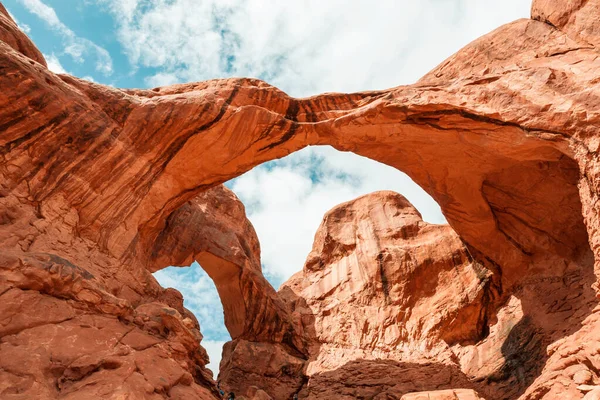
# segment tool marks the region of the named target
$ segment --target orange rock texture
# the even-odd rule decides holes
[[[508,23],[465,47],[413,85],[375,92],[328,94],[298,100],[257,79],[224,79],[145,90],[116,89],[48,71],[41,54],[0,6],[0,399],[218,399],[201,342],[200,327],[175,290],[161,288],[150,273],[171,265],[186,265],[196,258],[215,281],[225,308],[225,320],[233,340],[226,345],[219,378],[223,386],[249,398],[279,400],[293,397],[316,399],[386,398],[589,399],[600,398],[600,315],[597,299],[600,270],[600,57],[600,0],[533,1],[531,18]],[[304,268],[276,292],[262,276],[258,241],[238,199],[220,184],[261,163],[319,143],[374,159],[406,172],[439,203],[450,226],[428,225],[402,196],[386,192],[372,194],[334,208],[325,217]]]
[[[566,336],[580,328],[583,319],[591,313],[596,301],[591,285],[594,281],[591,253],[579,263],[565,260],[561,268],[543,264],[544,270],[525,275],[519,285],[504,293],[501,268],[488,261],[480,261],[450,226],[428,224],[405,198],[393,192],[377,192],[338,206],[327,213],[315,237],[315,242],[302,271],[283,284],[278,293],[285,302],[297,337],[292,343],[304,342],[303,346],[238,339],[226,344],[219,377],[224,387],[249,392],[256,382],[274,399],[288,399],[296,392],[302,399],[396,399],[405,398],[476,399],[515,399],[538,385],[546,387],[553,380],[536,382],[548,360],[545,349],[560,345]],[[560,369],[566,376],[579,374],[572,383],[591,385],[596,379],[588,364],[577,360],[569,373]],[[562,398],[562,390],[546,398]]]

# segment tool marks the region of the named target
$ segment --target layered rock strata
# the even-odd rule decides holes
[[[249,393],[255,385],[275,399],[289,399],[297,392],[302,399],[399,399],[412,393],[427,390],[439,390],[432,398],[454,395],[453,389],[465,389],[459,397],[479,395],[489,399],[516,399],[537,384],[544,386],[549,382],[538,378],[549,358],[544,349],[562,345],[565,336],[577,331],[596,304],[595,293],[591,288],[594,279],[591,253],[577,263],[535,265],[531,268],[544,268],[533,277],[524,277],[520,287],[513,289],[505,300],[498,271],[493,264],[478,262],[450,226],[428,224],[405,198],[393,192],[377,192],[337,206],[326,214],[315,238],[315,242],[302,271],[283,284],[277,295],[286,302],[297,337],[305,341],[303,354],[287,350],[282,344],[238,339],[226,344],[219,377],[223,387]],[[583,362],[574,362],[571,373],[576,374],[572,396],[583,393],[576,385],[595,382],[593,368]],[[570,376],[556,360],[560,373]]]
[[[273,362],[264,362],[249,393],[277,397],[276,385],[316,398],[354,386],[390,392],[389,383],[365,381],[356,374],[364,365],[381,374],[452,376],[406,390],[469,389],[489,398],[557,399],[597,396],[600,366],[595,276],[600,274],[599,66],[600,0],[576,0],[563,3],[534,0],[531,19],[516,20],[471,43],[413,85],[353,94],[326,94],[298,100],[267,84],[253,79],[225,79],[145,90],[116,89],[48,71],[41,54],[0,6],[0,303],[3,308],[0,341],[0,396],[14,398],[210,398],[215,395],[197,325],[176,291],[160,289],[150,272],[198,259],[216,282],[226,310],[226,322],[234,340],[227,348],[225,362],[235,362],[235,355],[274,354]],[[292,281],[277,294],[261,276],[258,248],[238,202],[219,185],[261,163],[309,146],[325,144],[368,157],[405,171],[439,203],[449,223],[444,246],[466,256],[448,261],[449,254],[438,254],[440,274],[466,283],[459,291],[454,282],[438,281],[430,291],[412,285],[434,279],[423,272],[426,256],[416,256],[402,235],[371,260],[376,245],[355,241],[341,233],[332,249],[320,237],[303,271],[306,281]],[[357,287],[341,287],[325,273],[361,271],[374,281],[356,280]],[[359,327],[372,303],[383,322],[367,328],[363,340]],[[388,238],[372,220],[372,237]],[[323,328],[324,320],[337,326],[339,337]],[[409,211],[401,223],[421,226]],[[431,370],[423,369],[422,356],[432,361]],[[338,305],[325,288],[345,299]],[[238,367],[225,367],[222,374],[233,374]],[[435,307],[443,305],[456,321]],[[431,305],[431,319],[420,316]],[[423,263],[401,259],[404,253]],[[336,236],[336,227],[322,228]],[[366,399],[380,394],[366,391]]]

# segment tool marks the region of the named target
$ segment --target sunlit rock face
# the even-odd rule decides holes
[[[547,385],[536,380],[547,362],[546,346],[558,346],[564,336],[576,331],[596,303],[591,285],[594,281],[591,252],[576,261],[563,259],[560,263],[531,264],[534,276],[524,272],[520,285],[504,293],[498,265],[476,260],[469,249],[449,226],[428,224],[405,198],[393,192],[376,192],[336,207],[326,214],[316,234],[313,248],[302,270],[281,286],[278,294],[285,302],[294,325],[294,333],[304,344],[298,348],[256,340],[235,340],[226,345],[219,375],[222,386],[248,393],[256,386],[274,398],[291,398],[295,392],[302,398],[378,399],[395,398],[465,398],[516,399],[533,384]],[[595,379],[588,365],[576,363],[572,370],[590,381]]]
[[[455,361],[450,345],[460,343],[473,343],[486,337],[491,304],[498,295],[492,272],[474,260],[456,233],[448,225],[432,225],[424,222],[416,209],[401,195],[391,192],[377,192],[341,205],[328,212],[316,234],[313,248],[302,271],[283,284],[278,293],[285,301],[294,322],[295,333],[305,341],[305,355],[285,351],[285,346],[236,340],[226,346],[220,378],[225,386],[241,388],[253,384],[255,373],[263,373],[267,391],[274,398],[290,398],[297,392],[305,398],[372,398],[383,395],[398,398],[405,393],[430,387],[463,387],[469,383]],[[258,366],[253,360],[270,360],[267,364]]]
[[[257,79],[224,79],[145,90],[121,90],[50,72],[41,54],[0,6],[0,398],[132,398],[215,398],[216,389],[208,371],[199,328],[176,291],[160,288],[150,272],[198,259],[216,283],[225,308],[225,320],[234,340],[226,345],[221,374],[223,383],[250,397],[279,399],[298,393],[301,398],[374,398],[451,394],[498,399],[573,399],[598,397],[600,332],[595,283],[600,272],[599,56],[600,0],[558,2],[535,0],[531,17],[508,24],[466,46],[415,84],[376,92],[328,94],[298,100]],[[337,207],[327,215],[303,270],[276,292],[262,277],[258,242],[237,198],[219,185],[259,164],[315,144],[327,144],[377,160],[406,172],[439,203],[450,226],[432,226],[422,222],[412,206],[393,193],[378,193]]]
[[[0,40],[9,46],[35,61],[45,66],[47,66],[46,62],[42,54],[26,35],[19,28],[14,20],[10,16],[4,6],[0,2]]]
[[[472,390],[462,389],[456,389],[454,390],[441,390],[437,391],[417,392],[407,394],[401,397],[400,400],[483,400],[477,393]]]
[[[309,343],[309,360],[305,373],[310,377],[307,388],[309,397],[322,398],[338,396],[349,398],[379,395],[400,396],[404,393],[428,387],[463,387],[467,382],[460,373],[451,373],[454,357],[448,346],[459,343],[473,343],[487,336],[490,305],[498,295],[492,272],[474,260],[456,233],[448,225],[432,225],[422,221],[420,214],[404,197],[392,192],[377,192],[338,206],[326,214],[316,236],[313,248],[302,271],[283,284],[279,292],[289,303],[294,319],[300,322],[300,331]],[[432,373],[432,360],[437,360],[442,374],[429,377],[426,387],[418,377],[420,363]],[[370,382],[369,387],[360,388],[363,377]]]

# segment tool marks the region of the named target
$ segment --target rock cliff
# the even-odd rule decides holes
[[[274,399],[287,399],[298,393],[300,398],[319,399],[399,399],[404,395],[425,390],[442,390],[431,397],[453,395],[452,389],[470,389],[457,397],[481,395],[489,399],[517,399],[533,384],[545,386],[548,382],[536,380],[548,359],[545,348],[559,345],[565,336],[577,330],[596,304],[591,256],[556,266],[546,263],[530,267],[544,269],[531,275],[524,274],[520,284],[508,293],[503,293],[501,271],[492,263],[478,261],[456,233],[448,225],[432,225],[424,222],[416,209],[401,195],[391,192],[377,192],[338,206],[327,213],[315,237],[315,243],[302,270],[281,286],[278,295],[285,301],[294,326],[294,334],[306,343],[290,352],[284,344],[237,339],[226,345],[219,378],[223,387],[250,390],[256,383]],[[587,385],[596,379],[587,363],[575,362],[572,370],[587,378]],[[557,393],[547,398],[559,398]],[[296,349],[305,349],[300,355]],[[265,360],[264,364],[252,360]]]
[[[0,6],[0,345],[0,397],[14,399],[50,398],[211,399],[216,395],[197,321],[182,305],[180,293],[159,287],[150,272],[198,259],[217,285],[233,340],[225,348],[220,379],[252,397],[280,399],[298,392],[301,398],[449,398],[591,399],[600,397],[600,325],[597,298],[600,269],[600,100],[600,23],[600,0],[533,1],[531,18],[507,24],[473,42],[412,85],[377,92],[326,94],[298,100],[257,79],[224,79],[144,90],[117,89],[50,72],[40,52]],[[406,172],[440,204],[450,226],[426,225],[411,205],[394,193],[376,193],[339,206],[326,215],[304,268],[277,292],[262,277],[258,242],[237,198],[220,184],[261,163],[319,143],[375,159]]]

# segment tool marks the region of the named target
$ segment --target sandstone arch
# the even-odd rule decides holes
[[[558,191],[573,190],[578,181],[573,157],[585,168],[577,154],[594,149],[585,140],[593,128],[594,112],[589,108],[590,94],[583,89],[595,76],[578,74],[568,68],[575,57],[581,70],[593,71],[593,50],[581,46],[548,24],[524,19],[504,27],[470,45],[413,86],[395,88],[388,91],[347,95],[324,95],[297,100],[261,82],[247,79],[219,80],[147,91],[115,90],[65,76],[60,78],[6,47],[3,56],[6,67],[20,72],[3,76],[4,87],[32,91],[33,98],[9,103],[11,93],[6,93],[3,155],[18,161],[19,170],[5,172],[7,182],[18,182],[17,176],[31,180],[32,197],[43,200],[64,192],[67,201],[79,211],[81,231],[119,258],[143,249],[154,239],[168,215],[199,192],[246,171],[253,166],[311,144],[330,144],[341,150],[353,151],[404,170],[439,202],[449,222],[465,240],[501,265],[527,265],[527,246],[501,232],[490,208],[509,208],[508,198],[487,201],[481,187],[494,187],[503,170],[529,171],[536,167],[557,174],[556,190],[540,189],[537,199],[550,198]],[[537,231],[557,238],[565,227],[564,221],[544,221]],[[574,239],[563,244],[564,250],[576,250],[584,238],[583,225],[569,227],[574,233]],[[550,98],[544,91],[553,86],[573,88],[567,95]],[[512,38],[510,51],[488,46],[491,41]],[[570,221],[580,220],[578,205],[574,202],[566,207]],[[468,69],[475,56],[478,65],[489,65],[484,76]],[[110,171],[112,180],[98,179],[91,184],[79,177],[91,174],[99,178]],[[35,124],[23,116],[26,111],[37,117]],[[566,110],[559,110],[558,101],[572,105]],[[90,109],[84,116],[77,112],[82,108]],[[464,77],[453,76],[461,69]],[[120,190],[131,186],[131,193]]]
[[[35,47],[1,9],[0,74],[0,184],[2,265],[5,271],[18,270],[25,262],[55,274],[55,265],[76,265],[94,277],[94,299],[109,299],[125,307],[113,315],[134,320],[135,312],[161,319],[162,335],[175,335],[187,348],[176,356],[198,368],[191,375],[195,383],[202,382],[202,356],[186,356],[199,350],[192,342],[197,329],[174,294],[165,293],[147,273],[195,257],[213,257],[183,234],[177,251],[167,257],[159,253],[165,237],[183,228],[172,223],[202,193],[264,161],[281,157],[308,145],[327,144],[371,158],[403,170],[437,200],[449,222],[477,260],[492,269],[505,297],[527,277],[559,270],[570,262],[592,268],[588,252],[593,251],[596,272],[600,267],[598,148],[598,97],[597,18],[600,14],[598,0],[573,2],[556,12],[556,4],[534,0],[532,19],[515,21],[473,42],[415,84],[383,91],[352,94],[327,94],[296,100],[263,82],[250,79],[217,80],[146,90],[114,89],[48,71]],[[282,323],[272,332],[247,324],[247,318],[232,316],[230,326],[236,337],[277,340],[302,351],[304,344],[291,337],[284,310]],[[31,278],[4,278],[0,294],[36,287]],[[203,262],[216,281],[230,279],[219,276],[229,255]],[[161,391],[176,391],[190,379],[181,370]],[[168,312],[145,306],[158,299],[178,312],[172,323]],[[85,299],[84,304],[101,304],[104,300]],[[75,369],[69,366],[62,374],[70,377]],[[48,262],[46,252],[61,257]],[[263,298],[278,303],[271,292]],[[592,331],[577,333],[588,339]],[[541,395],[533,389],[530,399]],[[56,293],[41,291],[50,298]]]

